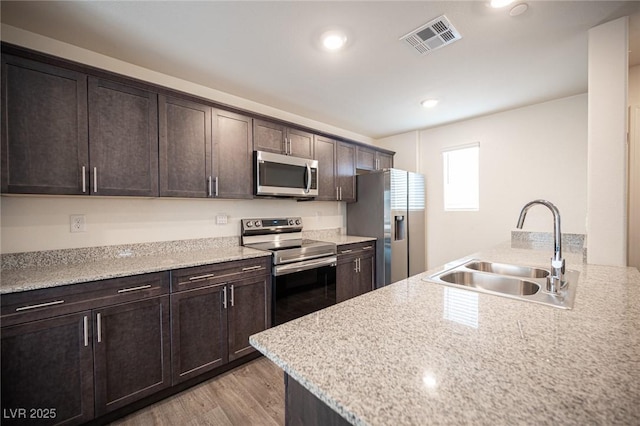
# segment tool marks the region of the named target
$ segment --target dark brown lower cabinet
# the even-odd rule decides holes
[[[269,325],[267,311],[270,279],[263,276],[230,283],[230,291],[231,295],[228,313],[229,357],[230,362],[255,351],[249,343],[249,337],[254,334],[267,329]]]
[[[336,297],[338,303],[373,290],[375,281],[375,242],[360,244],[354,244],[346,246],[341,246],[338,250],[338,262],[336,272]]]
[[[39,424],[48,425],[57,424],[71,425],[85,423],[94,417],[94,395],[93,350],[91,339],[91,311],[87,311],[50,319],[30,322],[2,328],[1,357],[2,425]]]
[[[176,384],[209,371],[226,363],[227,349],[227,339],[226,312],[223,305],[225,285],[214,285],[176,293],[171,295],[172,322],[172,345],[173,383]]]
[[[96,417],[122,407],[171,385],[170,342],[170,316],[169,295],[104,308],[92,311],[96,330],[94,341],[95,391]]]
[[[173,381],[174,385],[223,365],[256,351],[249,343],[249,336],[268,328],[267,303],[270,277],[262,275],[241,280],[222,283],[171,294],[172,314],[172,335]]]

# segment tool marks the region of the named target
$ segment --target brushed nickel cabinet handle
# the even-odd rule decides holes
[[[339,198],[341,202],[343,200],[342,191],[342,187],[340,187],[339,196],[340,194]]]
[[[145,285],[136,287],[121,289],[116,292],[120,293],[124,293],[141,290],[143,289],[147,289],[153,287],[150,285]]]
[[[87,347],[89,343],[88,328],[88,316],[85,315],[83,319],[83,323],[84,341],[84,346]]]
[[[211,197],[213,196],[212,183],[212,176],[208,176],[207,180],[208,182],[208,196]]]
[[[340,188],[336,187],[336,200],[339,200],[339,189]]]
[[[231,291],[231,297],[230,302],[232,308],[234,305],[234,285],[231,285],[230,289]]]
[[[99,313],[98,312],[96,317],[97,319],[97,339],[98,343],[101,343],[102,341],[101,319],[101,314]]]
[[[192,281],[206,279],[211,278],[215,276],[215,273],[208,273],[210,274],[206,274],[198,276],[189,277],[189,281]]]
[[[247,267],[243,267],[242,270],[244,272],[257,270],[262,269],[264,269],[265,268],[261,265],[257,265],[255,266]]]
[[[84,166],[81,167],[82,181],[82,193],[86,193],[86,167]]]
[[[55,300],[57,301],[53,301],[34,305],[30,305],[16,308],[15,310],[16,312],[29,310],[34,309],[51,306],[60,304],[64,303],[64,300]]]
[[[94,167],[93,170],[93,185],[94,193],[97,193],[98,191],[97,171],[97,167]]]
[[[225,285],[223,288],[223,308],[226,309],[227,309],[227,288]]]
[[[219,191],[219,178],[217,175],[215,178],[215,197],[218,197]]]

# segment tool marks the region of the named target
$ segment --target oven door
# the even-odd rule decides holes
[[[273,300],[272,304],[273,312],[273,326],[278,325],[336,304],[336,256],[303,262],[274,266],[273,287]]]
[[[260,151],[254,151],[255,175],[255,194],[271,196],[314,197],[318,195],[318,161]]]

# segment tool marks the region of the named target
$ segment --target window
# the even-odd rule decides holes
[[[468,210],[475,211],[479,210],[479,143],[475,143],[468,145],[448,149],[443,152],[444,188],[444,207],[445,211],[453,211]]]

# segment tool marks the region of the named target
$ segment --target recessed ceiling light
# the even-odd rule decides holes
[[[347,37],[345,33],[335,30],[331,30],[333,31],[328,31],[322,34],[321,39],[321,43],[324,48],[329,51],[335,51],[339,50],[343,48],[347,42]]]
[[[432,108],[436,106],[438,104],[439,100],[435,99],[426,99],[421,102],[421,105],[425,108]]]
[[[513,3],[514,0],[491,0],[490,4],[492,8],[502,8],[507,6],[512,3]]]

